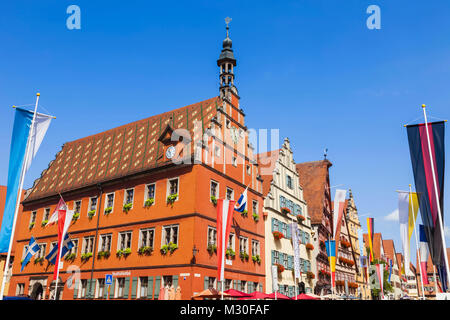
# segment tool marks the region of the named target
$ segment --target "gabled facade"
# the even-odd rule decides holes
[[[394,240],[383,240],[383,246],[385,250],[385,254],[388,259],[392,260],[392,265],[391,284],[394,290],[390,295],[392,299],[399,299],[402,295],[400,272],[398,260],[398,255],[395,249]]]
[[[295,164],[302,185],[305,199],[308,206],[308,210],[311,220],[312,234],[312,243],[314,247],[312,254],[316,259],[316,282],[313,293],[320,295],[322,293],[324,294],[331,293],[331,277],[329,264],[324,242],[332,237],[332,214],[330,189],[329,168],[333,165],[327,160],[315,161]]]
[[[289,140],[286,138],[281,149],[261,154],[258,154],[258,162],[263,182],[264,208],[265,238],[266,265],[265,269],[266,275],[266,293],[273,293],[272,278],[272,265],[280,265],[280,272],[277,273],[279,292],[292,297],[300,292],[311,293],[316,280],[315,273],[316,267],[313,252],[314,246],[311,242],[311,222],[303,195],[303,191],[296,168]],[[301,275],[299,279],[294,279],[294,245],[292,241],[292,235],[291,224],[294,224],[299,242],[299,263]],[[281,233],[282,239],[276,236]]]
[[[181,288],[182,299],[190,299],[192,295],[209,287],[222,288],[217,281],[217,232],[215,199],[222,198],[236,200],[248,185],[249,216],[234,214],[225,265],[225,289],[232,288],[247,292],[264,291],[265,265],[264,222],[252,219],[253,214],[261,215],[263,210],[262,185],[245,124],[245,115],[239,104],[239,98],[234,80],[234,69],[236,65],[227,28],[227,36],[223,43],[222,53],[217,61],[220,71],[219,96],[65,144],[34,185],[24,203],[24,216],[16,231],[16,255],[9,293],[13,295],[20,286],[25,293],[34,294],[38,291],[44,300],[58,293],[58,299],[107,299],[105,276],[112,273],[114,279],[109,299],[160,299],[161,288],[171,289]],[[69,208],[75,210],[76,216],[68,230],[75,246],[63,259],[57,293],[53,278],[53,265],[34,259],[20,273],[20,259],[31,236],[36,238],[42,249],[39,258],[46,256],[57,240],[57,226],[45,226],[45,222],[53,212],[60,198],[61,193]],[[70,290],[66,285],[72,269],[79,270],[80,278]],[[28,221],[34,214],[37,223],[30,229]],[[259,256],[254,262],[252,256]]]

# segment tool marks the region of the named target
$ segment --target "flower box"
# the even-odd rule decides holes
[[[239,257],[240,255],[241,260],[246,260],[246,262],[249,258],[249,254],[245,252],[242,252],[241,250]]]
[[[130,212],[129,211],[132,207],[132,203],[127,203],[123,205],[123,211],[126,213]]]
[[[338,286],[342,286],[346,283],[342,280],[336,280],[336,285]]]
[[[36,222],[32,222],[31,224],[30,222],[29,229],[32,229],[34,227],[35,223]]]
[[[211,198],[210,199],[214,206],[218,205],[217,204],[217,198],[213,195],[209,197]]]
[[[259,255],[254,255],[256,256],[252,256],[253,263],[254,262],[255,262],[259,264],[261,263],[261,260]]]
[[[278,273],[282,273],[285,269],[285,267],[281,264],[276,264]]]
[[[113,208],[111,207],[107,207],[106,209],[105,207],[104,214],[107,215],[111,213]]]
[[[148,246],[143,246],[138,249],[138,254],[141,255],[150,255],[152,253],[153,249],[152,247]]]
[[[248,216],[248,212],[245,208],[242,213],[241,211],[241,216],[243,217],[247,217]]]
[[[40,258],[35,258],[34,260],[34,264],[40,263],[42,266],[43,260],[44,262],[44,257],[38,257]]]
[[[164,255],[168,253],[169,251],[171,254],[178,248],[177,244],[170,242],[171,243],[162,246],[160,250],[160,252]]]
[[[44,227],[47,225],[48,221],[49,220],[44,220],[43,222],[42,220],[41,226]]]
[[[63,258],[67,261],[73,261],[75,259],[76,255],[75,253],[71,253],[69,254],[68,254]]]
[[[209,244],[207,248],[207,250],[210,254],[211,256],[212,254],[217,252],[217,248],[216,244]]]
[[[84,253],[81,255],[81,259],[82,261],[86,261],[90,259],[88,258],[91,258],[93,254],[91,253],[93,252],[87,252],[89,253]]]
[[[258,222],[259,220],[259,215],[255,213],[253,213],[252,216],[255,222]]]
[[[350,242],[346,240],[341,240],[340,242],[342,247],[347,248],[351,246]]]
[[[120,258],[121,257],[127,257],[130,253],[131,255],[131,249],[129,248],[125,248],[127,249],[120,249],[116,252],[116,256]]]
[[[291,213],[291,210],[289,208],[285,207],[281,207],[280,209],[283,214]]]
[[[280,240],[280,239],[284,238],[284,237],[283,233],[282,233],[278,231],[273,231],[273,235],[276,240]]]
[[[305,245],[306,249],[312,251],[310,250],[314,250],[314,246],[310,243],[308,243]]]
[[[88,218],[91,219],[92,219],[96,212],[96,210],[90,210],[88,213]]]
[[[306,273],[307,278],[310,279],[314,279],[315,278],[315,274],[313,272],[309,271]]]
[[[110,255],[110,251],[99,251],[97,255],[98,259],[104,258],[108,258]]]
[[[169,204],[173,206],[173,204],[176,200],[178,198],[178,194],[176,193],[174,194],[172,194],[168,196],[166,202],[167,200],[167,204]]]
[[[150,198],[146,200],[145,199],[144,206],[145,207],[151,207],[149,206],[153,205],[154,201],[154,198]]]
[[[299,223],[302,223],[306,218],[302,215],[298,214],[300,215],[297,215],[297,219]]]
[[[80,214],[78,211],[76,214],[75,212],[72,218],[72,221],[75,221],[79,219],[80,215]]]
[[[225,253],[226,257],[229,258],[233,258],[235,257],[235,253],[234,250],[233,250],[230,248],[228,248]]]

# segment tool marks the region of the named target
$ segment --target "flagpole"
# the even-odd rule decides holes
[[[7,257],[4,270],[1,289],[0,294],[0,300],[3,300],[8,268],[10,261],[13,242],[15,231],[18,213],[19,208],[20,204],[24,181],[24,177],[28,163],[28,156],[30,145],[30,140],[32,136],[34,124],[36,116],[38,103],[40,95],[40,93],[36,93],[36,100],[35,107],[28,138],[27,141],[25,156],[22,166],[20,181],[20,185],[18,194],[18,198],[16,201],[15,213],[14,214],[12,230],[8,251]]]
[[[54,296],[54,300],[56,300],[57,294],[57,289],[59,277],[60,261],[61,254],[62,248],[64,244],[64,235],[62,235],[62,238],[59,244],[57,260],[54,262],[58,265],[57,270],[56,279]],[[60,221],[57,222],[60,223]]]
[[[418,257],[419,265],[418,265],[420,273],[421,278],[421,282],[422,294],[423,299],[425,299],[424,294],[423,280],[422,271],[420,266],[421,260],[418,242],[417,229],[416,227],[415,212],[414,204],[412,196],[412,191],[411,184],[409,184],[409,189],[412,212],[413,220],[414,228],[413,226],[415,236],[417,253]]]
[[[441,233],[441,238],[443,246],[444,255],[444,259],[446,267],[447,275],[450,275],[449,264],[446,249],[447,248],[445,239],[445,235],[443,227],[444,221],[442,217],[441,208],[440,206],[439,195],[437,187],[436,177],[434,165],[434,159],[431,150],[431,144],[429,134],[427,117],[425,108],[426,108],[425,104],[422,105],[424,115],[426,132],[427,136],[429,154],[432,172],[433,182],[437,205],[438,213],[439,224]],[[448,284],[448,278],[447,281]]]

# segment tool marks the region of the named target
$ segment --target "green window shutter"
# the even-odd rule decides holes
[[[291,237],[291,227],[288,223],[287,225],[287,238],[290,239],[291,239],[292,235]]]
[[[238,289],[237,284],[237,280],[233,280],[233,288],[237,290]]]
[[[153,297],[153,277],[148,277],[148,291],[147,298],[152,299]]]
[[[73,298],[76,299],[78,298],[78,292],[79,280],[75,280],[74,283],[74,294]]]
[[[222,282],[221,281],[217,281],[217,289],[218,291],[222,291]]]
[[[274,228],[275,220],[272,216],[271,223],[271,229],[273,233],[275,230]]]
[[[275,263],[275,253],[273,249],[271,252],[272,261],[272,265],[276,264]]]
[[[132,287],[131,298],[134,299],[135,299],[137,295],[136,293],[137,289],[137,285],[138,279],[137,277],[133,277],[132,280]]]
[[[280,196],[280,207],[285,207],[286,203],[285,202],[285,198],[282,196]]]
[[[263,292],[263,284],[261,283],[260,282],[258,286],[259,288],[259,292]]]
[[[241,288],[241,281],[239,280],[237,280],[237,290],[241,290],[240,286]]]
[[[161,281],[161,277],[160,276],[156,276],[155,279],[155,292],[154,297],[156,300],[159,296],[159,293],[161,284],[160,281]]]
[[[127,299],[128,297],[129,291],[130,281],[130,277],[126,277],[125,279],[124,286],[124,294],[123,298]]]
[[[95,287],[95,279],[88,279],[87,284],[87,299],[92,299],[94,297]]]
[[[104,286],[103,293],[103,298],[106,299],[108,298],[108,288],[109,286],[105,284]]]
[[[289,255],[288,258],[288,269],[293,269],[292,266],[293,258],[294,257]]]
[[[177,289],[178,285],[178,275],[174,275],[173,278],[173,285],[175,290]]]
[[[209,288],[209,277],[206,277],[205,275],[204,282],[204,288],[205,290]]]
[[[247,290],[248,288],[247,292],[249,293],[253,292],[253,287],[252,289],[253,283],[251,282],[252,281],[248,282]]]

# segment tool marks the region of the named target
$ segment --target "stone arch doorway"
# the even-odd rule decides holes
[[[43,298],[43,294],[44,292],[42,284],[38,282],[34,283],[30,297],[34,300],[40,300]]]
[[[62,296],[65,283],[64,283],[60,277],[58,278],[58,282],[57,295],[56,300],[62,300]],[[55,291],[56,281],[52,281],[50,284],[49,288],[50,292],[49,297],[50,300],[53,300],[54,298]]]

